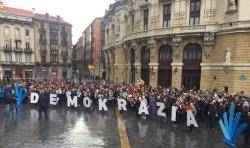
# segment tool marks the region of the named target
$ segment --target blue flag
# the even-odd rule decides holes
[[[27,92],[22,88],[16,85],[14,87],[17,98],[17,106],[19,110],[21,106],[23,101],[27,96]]]

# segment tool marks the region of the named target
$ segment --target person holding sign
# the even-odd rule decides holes
[[[196,109],[193,103],[186,103],[185,109],[187,113],[187,126],[189,127],[190,131],[194,130],[195,128],[193,127],[198,127],[197,123],[195,119],[196,111]]]
[[[177,100],[172,106],[171,116],[171,120],[173,123],[172,127],[173,125],[173,127],[177,127],[177,125],[176,114],[178,109],[179,103]]]

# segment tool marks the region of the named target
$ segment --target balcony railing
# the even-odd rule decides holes
[[[204,30],[206,29],[206,25],[195,25],[191,26],[184,26],[179,29],[182,31],[191,31]]]
[[[17,52],[22,52],[22,48],[18,47],[14,47],[14,51]]]
[[[53,44],[58,44],[58,37],[57,39],[53,38],[50,38],[50,43]]]
[[[40,49],[40,52],[42,56],[46,56],[47,54],[47,50],[46,49],[44,50],[45,49]]]
[[[4,51],[8,52],[12,51],[12,47],[8,47],[4,46],[3,49]]]
[[[40,44],[46,44],[47,42],[47,40],[46,39],[42,39],[40,38],[39,40]]]
[[[50,29],[50,33],[58,33],[58,29]]]
[[[31,48],[25,48],[24,51],[26,53],[32,53],[33,52]]]
[[[48,31],[44,28],[40,28],[39,31],[41,33],[46,33]]]

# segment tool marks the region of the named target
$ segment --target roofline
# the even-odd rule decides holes
[[[43,19],[36,18],[36,15],[44,15],[46,14],[36,13],[31,12],[33,11],[18,8],[6,6],[3,7],[15,9],[19,10],[26,11],[32,14],[33,15],[27,15],[23,14],[19,13],[21,14],[16,13],[9,11],[11,12],[7,12],[3,11],[3,13],[8,13],[16,15],[24,16],[32,18],[37,21],[41,21],[39,20],[50,22],[55,22],[55,23],[68,25],[72,27],[72,24],[68,23],[67,21],[63,20],[63,19],[61,16],[62,21],[54,21]],[[51,17],[55,17],[56,19],[56,16],[49,16]],[[62,22],[63,21],[65,22]]]
[[[103,21],[104,21],[104,17],[95,17],[97,18],[93,18],[95,19],[86,27],[82,33],[82,34],[87,31],[87,30],[94,22],[98,20]]]

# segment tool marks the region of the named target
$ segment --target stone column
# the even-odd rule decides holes
[[[125,82],[129,84],[131,81],[131,64],[126,64],[126,73],[125,71],[126,77],[126,81]]]
[[[182,71],[183,63],[173,63],[171,64],[172,68],[172,86],[176,88],[181,88],[182,78]]]
[[[182,66],[183,68],[182,58],[181,53],[182,55],[181,47],[182,39],[180,35],[174,35],[172,40],[174,56],[173,61],[172,65],[171,63],[172,69],[172,86],[178,88],[178,89],[181,88],[182,78]]]
[[[152,38],[148,40],[147,45],[148,43],[148,48],[150,48],[150,61],[149,65],[150,69],[150,85],[154,87],[157,87],[158,83],[158,66],[159,68],[158,60],[158,56],[157,43],[155,39],[153,38]]]
[[[136,70],[135,75],[135,79],[137,80],[141,79],[141,63],[136,63],[134,64],[135,66],[135,72]]]
[[[159,64],[157,63],[151,63],[149,64],[150,68],[150,86],[155,87],[157,87],[158,83],[158,70]]]

